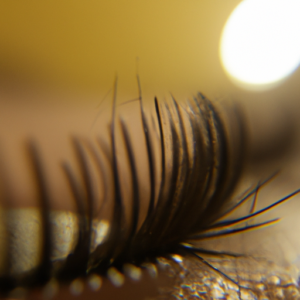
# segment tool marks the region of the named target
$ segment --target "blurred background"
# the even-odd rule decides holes
[[[163,95],[171,92],[179,96],[190,96],[191,92],[201,91],[211,97],[228,95],[243,98],[249,95],[243,88],[239,88],[231,82],[222,65],[233,68],[237,76],[241,76],[233,65],[229,52],[239,64],[247,57],[248,63],[240,66],[246,68],[256,60],[260,62],[260,70],[255,74],[257,78],[256,83],[260,81],[267,83],[260,75],[270,71],[262,61],[267,59],[269,64],[273,63],[273,74],[277,65],[283,64],[287,56],[295,58],[287,63],[289,68],[295,70],[300,58],[288,49],[294,49],[297,53],[299,44],[297,40],[298,24],[293,14],[297,9],[298,1],[244,1],[249,4],[236,9],[241,2],[237,0],[220,1],[192,0],[185,3],[181,1],[102,1],[51,1],[43,3],[31,0],[27,2],[13,2],[1,1],[0,48],[0,60],[2,85],[9,81],[17,83],[23,82],[47,85],[92,90],[105,93],[111,86],[117,74],[119,78],[119,93],[130,94],[136,91],[135,73],[140,73],[144,95]],[[287,79],[266,92],[249,93],[257,98],[282,99],[283,95],[285,100],[297,97],[297,81],[299,70]],[[223,47],[223,56],[227,62],[220,62],[220,47]],[[226,26],[225,42],[220,43]],[[231,32],[234,27],[239,27],[240,32]],[[269,80],[278,81],[280,75]],[[245,51],[253,51],[252,56]],[[240,19],[234,15],[241,15]],[[288,20],[294,21],[286,24]],[[243,19],[245,24],[240,24]]]
[[[233,0],[161,0],[143,1],[139,0],[83,1],[78,0],[26,1],[0,1],[0,132],[1,148],[9,163],[9,175],[19,182],[23,182],[15,193],[29,205],[32,198],[32,192],[26,174],[27,165],[20,147],[29,136],[38,140],[50,169],[57,160],[72,155],[68,138],[71,133],[90,137],[99,132],[110,116],[109,111],[103,108],[103,101],[111,99],[114,80],[118,77],[117,98],[121,103],[138,98],[137,73],[140,77],[143,99],[153,101],[154,96],[164,99],[174,95],[177,100],[184,100],[200,91],[212,100],[220,101],[233,100],[242,104],[250,133],[248,175],[247,182],[256,182],[278,170],[282,170],[276,180],[264,189],[259,197],[259,207],[269,204],[300,187],[299,148],[300,71],[298,67],[300,59],[298,14],[300,10],[299,1]],[[286,217],[280,224],[252,234],[256,239],[256,243],[248,236],[241,245],[243,251],[253,253],[265,253],[283,262],[299,263],[300,243],[298,235],[300,201],[299,197],[276,210],[273,215]],[[53,193],[60,197],[63,190],[60,180],[53,180]]]

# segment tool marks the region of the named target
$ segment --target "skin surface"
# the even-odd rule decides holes
[[[71,136],[76,136],[93,141],[99,135],[106,138],[108,121],[111,115],[106,103],[99,104],[101,108],[95,108],[99,100],[95,99],[94,105],[87,105],[79,101],[68,102],[72,95],[44,94],[28,91],[19,92],[6,90],[2,92],[1,111],[3,115],[0,128],[10,128],[1,132],[1,159],[2,175],[9,188],[2,185],[2,192],[7,190],[11,193],[10,202],[5,202],[2,197],[3,206],[17,209],[37,206],[37,196],[32,174],[26,153],[26,141],[33,138],[40,150],[47,176],[51,198],[51,205],[54,210],[67,211],[75,211],[74,202],[60,167],[60,162],[67,160],[76,171],[76,162],[71,144]],[[234,266],[236,274],[256,290],[258,283],[267,284],[275,275],[279,280],[279,285],[283,282],[288,282],[288,289],[295,288],[298,273],[296,268],[298,255],[297,240],[290,228],[296,225],[293,211],[297,210],[294,199],[288,203],[258,220],[268,220],[280,216],[289,216],[279,224],[263,229],[206,242],[203,247],[249,255],[241,265],[232,258],[227,258]],[[121,296],[124,299],[142,299],[149,297],[156,299],[173,299],[183,287],[185,292],[192,297],[192,290],[186,288],[186,280],[191,280],[201,286],[208,278],[189,274],[191,269],[199,270],[192,274],[204,274],[213,281],[221,282],[221,286],[233,285],[230,281],[192,257],[184,257],[185,275],[180,278],[181,265],[170,261],[165,261],[166,268],[158,267],[158,278],[151,278],[145,270],[141,281],[134,282],[126,276],[124,285],[117,289],[108,279],[104,280],[101,289],[97,292],[91,292],[85,282],[83,293],[79,296],[72,295],[69,290],[69,285],[61,286],[54,299],[92,298],[115,299]],[[259,131],[252,136],[248,165],[238,193],[267,176],[282,165],[293,166],[284,171],[274,181],[260,191],[257,206],[262,207],[279,199],[297,188],[296,160],[292,158],[294,144],[288,143],[274,158],[264,154],[265,150],[259,145],[255,145],[255,140],[265,140]],[[119,108],[137,142],[133,148],[139,150],[140,172],[139,182],[145,194],[149,188],[147,175],[145,171],[145,149],[140,141],[142,134],[139,112],[136,108],[137,103],[133,102]],[[29,299],[40,299],[44,291],[36,290],[25,296]],[[291,131],[286,129],[286,134],[275,136],[269,143],[276,145]],[[251,273],[267,278],[256,283],[248,279]],[[225,258],[221,258],[220,269],[226,274],[231,272],[227,262],[223,268]],[[243,289],[233,288],[231,297],[242,297]],[[273,300],[272,283],[266,290],[266,296]],[[249,262],[254,257],[259,257],[259,269]],[[126,166],[120,158],[120,166],[126,176]],[[292,293],[290,299],[294,299],[293,293],[284,289],[281,293]],[[281,243],[280,240],[284,235],[286,243]],[[269,262],[275,262],[275,265],[269,266]],[[245,211],[239,214],[248,213],[247,206]],[[204,298],[211,294],[207,291]],[[146,205],[142,209],[142,216]],[[274,289],[277,283],[275,278]],[[101,194],[101,188],[97,191]]]

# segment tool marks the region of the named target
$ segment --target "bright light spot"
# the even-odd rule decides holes
[[[220,54],[223,65],[228,74],[238,82],[254,86],[262,86],[269,85],[282,79],[292,73],[298,66],[300,62],[300,0],[244,0],[237,6],[228,19],[223,31],[220,48]]]

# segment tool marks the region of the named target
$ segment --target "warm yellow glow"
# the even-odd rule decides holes
[[[229,75],[239,82],[251,85],[263,86],[271,84],[280,80],[291,74],[298,66],[300,62],[300,0],[246,0],[241,2],[231,14],[224,28],[221,40],[220,53],[222,62],[225,69]]]
[[[230,9],[238,0],[199,1],[165,0],[142,1],[138,0],[93,0],[89,1],[59,0],[44,1],[36,0],[24,1],[0,1],[0,83],[2,78],[16,82],[31,80],[46,83],[71,86],[72,90],[82,87],[96,89],[105,95],[112,86],[117,73],[118,76],[118,96],[130,99],[137,94],[136,73],[140,74],[144,98],[147,94],[151,100],[153,95],[162,96],[169,95],[170,90],[177,97],[186,97],[200,90],[207,94],[209,90],[215,91],[223,77],[222,70],[218,63],[218,49],[219,33]]]

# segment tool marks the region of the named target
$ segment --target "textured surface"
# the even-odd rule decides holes
[[[285,270],[266,260],[251,257],[229,258],[223,258],[207,259],[207,261],[239,284],[234,283],[195,258],[189,257],[184,259],[177,265],[173,262],[166,260],[161,260],[160,264],[163,264],[170,277],[176,277],[176,282],[173,287],[163,289],[160,296],[153,299],[252,299],[268,299],[272,300],[279,299],[300,299],[299,287],[297,281],[296,269],[293,277],[290,270]]]

